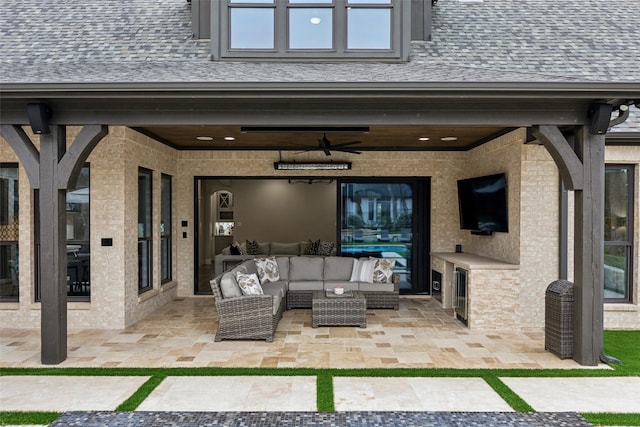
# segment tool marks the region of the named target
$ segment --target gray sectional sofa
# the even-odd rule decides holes
[[[247,260],[218,276],[210,281],[219,317],[219,324],[215,340],[230,339],[264,339],[271,342],[277,325],[285,309],[300,308],[310,308],[312,304],[312,294],[314,290],[331,290],[337,286],[342,286],[348,290],[359,290],[364,292],[367,302],[367,308],[389,308],[397,310],[399,303],[399,275],[394,273],[390,282],[378,283],[351,281],[354,259],[350,257],[326,256],[276,256],[280,280],[261,284],[263,295],[244,296],[236,279],[236,273],[257,274],[258,270],[253,259]]]
[[[253,259],[257,257],[272,256],[297,256],[304,255],[307,247],[308,241],[288,243],[272,242],[261,242],[258,244],[260,253],[259,255],[252,254],[234,255],[230,254],[230,247],[224,248],[220,254],[215,255],[214,260],[214,273],[218,275],[241,262],[246,260]],[[335,248],[330,255],[336,254]]]

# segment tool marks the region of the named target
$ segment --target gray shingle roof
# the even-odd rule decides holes
[[[3,0],[0,12],[0,82],[10,83],[65,82],[277,82],[426,82],[455,81],[478,82],[560,82],[565,81],[640,82],[640,3],[636,0],[563,0],[486,0],[480,3],[466,3],[455,0],[441,0],[434,9],[433,40],[426,42],[413,42],[412,61],[400,64],[318,63],[267,63],[213,62],[208,59],[209,43],[191,39],[190,8],[185,0],[87,0],[80,2],[69,0]]]

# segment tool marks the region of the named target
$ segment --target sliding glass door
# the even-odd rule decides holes
[[[377,257],[392,258],[396,260],[394,271],[401,276],[401,293],[428,293],[429,215],[428,203],[430,183],[428,179],[415,179],[369,178],[367,179],[345,179],[340,182],[338,208],[338,216],[340,223],[339,247],[342,255],[358,257]]]

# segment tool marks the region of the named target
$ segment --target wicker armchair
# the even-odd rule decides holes
[[[273,342],[273,335],[282,316],[285,303],[280,303],[274,315],[273,299],[272,295],[264,295],[246,296],[231,298],[223,298],[217,279],[211,279],[210,284],[215,300],[218,317],[218,327],[215,337],[216,342],[226,339],[264,339],[268,342]]]

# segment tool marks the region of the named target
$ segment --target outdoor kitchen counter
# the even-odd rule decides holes
[[[470,253],[442,252],[433,252],[431,256],[454,264],[455,266],[464,268],[470,270],[516,270],[520,269],[520,264],[513,264],[486,257]]]
[[[508,329],[517,327],[515,311],[519,306],[520,292],[520,266],[502,261],[470,253],[453,253],[433,252],[431,259],[432,271],[440,273],[440,281],[441,289],[439,294],[434,294],[435,298],[442,303],[442,308],[453,308],[455,316],[466,324],[468,328],[503,328]],[[432,292],[435,290],[432,282]]]

